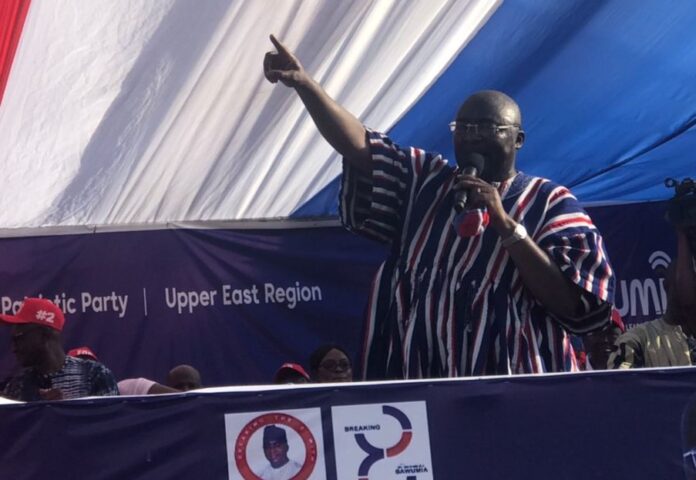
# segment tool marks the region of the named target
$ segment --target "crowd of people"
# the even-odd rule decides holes
[[[12,349],[20,369],[19,373],[6,380],[0,391],[0,396],[13,400],[28,401],[73,399],[94,396],[129,395],[147,395],[185,392],[202,388],[201,375],[197,369],[189,365],[177,365],[169,371],[164,384],[143,377],[122,379],[118,383],[112,372],[100,362],[96,354],[87,346],[77,347],[66,352],[62,343],[61,335],[66,319],[59,306],[45,298],[26,298],[16,315],[0,315],[0,322],[12,327],[11,341]],[[276,373],[272,381],[277,384],[304,383],[349,382],[353,380],[352,363],[348,353],[338,345],[329,344],[319,347],[310,357],[310,375],[299,363],[284,363]]]
[[[450,125],[456,162],[452,164],[435,152],[398,144],[386,134],[369,129],[335,101],[304,69],[298,58],[272,35],[275,50],[264,57],[264,74],[271,83],[279,82],[295,90],[324,138],[344,157],[340,212],[345,228],[389,245],[389,255],[376,274],[368,300],[364,348],[357,377],[376,380],[554,372],[593,369],[692,365],[696,359],[696,219],[674,223],[678,241],[677,257],[667,274],[668,305],[664,317],[627,330],[613,305],[615,278],[600,232],[569,189],[550,180],[523,173],[516,168],[516,155],[526,142],[521,110],[514,100],[502,92],[490,90],[475,92],[462,103]],[[115,381],[110,371],[85,349],[66,356],[59,338],[65,320],[59,308],[45,299],[27,299],[17,314],[0,316],[1,321],[13,324],[12,345],[23,372],[5,385],[5,396],[24,400],[57,399],[93,395],[169,393],[201,387],[200,374],[191,366],[178,366],[169,373],[166,386],[143,378]],[[309,372],[299,363],[287,362],[280,367],[273,378],[274,383],[349,382],[354,378],[351,356],[338,345],[324,345],[310,355]]]
[[[1,395],[9,399],[21,401],[55,400],[70,399],[94,396],[155,394],[160,393],[176,393],[201,388],[200,372],[188,365],[179,365],[168,372],[166,386],[144,378],[124,379],[118,382],[112,372],[99,361],[95,353],[87,346],[74,348],[66,352],[62,343],[61,333],[65,324],[65,317],[59,306],[44,298],[26,298],[16,315],[0,315],[0,322],[12,327],[11,340],[12,350],[20,368],[19,372],[4,382]]]

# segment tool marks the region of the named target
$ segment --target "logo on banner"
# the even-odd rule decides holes
[[[401,402],[398,403],[332,407],[333,430],[338,480],[377,480],[387,478],[400,478],[404,480],[433,479],[427,416],[426,402]]]
[[[671,262],[670,256],[662,251],[654,251],[647,259],[655,278],[637,278],[626,280],[620,280],[617,285],[616,300],[615,304],[621,316],[633,323],[650,320],[663,315],[666,310],[666,292],[664,286],[664,271]]]
[[[321,447],[323,440],[320,409],[300,409],[296,410],[234,414],[225,414],[226,437],[228,456],[228,471],[230,479],[257,480],[325,480],[326,474]]]

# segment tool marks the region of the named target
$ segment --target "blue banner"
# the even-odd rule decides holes
[[[200,369],[205,385],[269,383],[277,367],[288,361],[304,363],[315,348],[326,342],[339,343],[352,353],[359,350],[363,311],[372,274],[384,253],[379,247],[337,228],[248,231],[214,230],[168,230],[8,239],[0,241],[4,253],[0,265],[0,310],[5,314],[16,310],[25,296],[43,296],[55,300],[66,313],[65,349],[86,345],[120,378],[142,376],[161,381],[172,366],[186,362]],[[8,347],[0,350],[1,379],[9,375],[15,363]],[[0,345],[9,345],[9,328],[0,328]]]
[[[530,479],[596,480],[637,479],[684,480],[684,464],[692,464],[696,420],[691,402],[696,389],[696,369],[674,369],[447,380],[299,387],[288,389],[210,393],[196,392],[171,396],[124,397],[0,406],[0,479],[126,479],[131,480],[292,478],[277,474],[286,469],[298,480]],[[278,453],[269,442],[275,440]]]
[[[24,296],[43,296],[55,300],[67,314],[64,342],[66,348],[88,345],[119,378],[144,376],[161,382],[171,367],[185,362],[200,368],[205,385],[269,383],[277,367],[288,360],[306,364],[310,352],[323,343],[341,343],[356,359],[361,347],[363,312],[372,275],[385,255],[385,248],[336,227],[274,230],[162,230],[1,239],[0,269],[0,312],[15,312]],[[594,208],[589,211],[604,235],[606,247],[618,277],[616,303],[628,324],[658,318],[666,308],[662,281],[656,271],[666,265],[675,252],[675,234],[663,219],[664,203]],[[15,362],[9,348],[0,349],[0,380],[11,374]],[[9,345],[9,328],[0,328],[0,345]]]
[[[666,293],[664,289],[664,270],[676,255],[676,235],[674,230],[665,219],[666,202],[656,202],[589,208],[588,212],[603,235],[612,265],[617,275],[615,297],[615,305],[628,326],[661,317],[666,310]]]

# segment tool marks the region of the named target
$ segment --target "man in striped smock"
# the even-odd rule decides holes
[[[268,53],[263,63],[268,81],[280,81],[296,90],[322,134],[345,159],[341,196],[341,217],[348,228],[390,245],[390,255],[376,273],[368,303],[362,367],[365,379],[447,377],[451,376],[526,373],[576,370],[575,360],[568,333],[584,334],[609,324],[614,278],[599,232],[569,190],[548,180],[516,171],[515,157],[525,140],[520,111],[513,99],[497,91],[476,92],[462,104],[451,126],[458,167],[452,167],[438,154],[395,144],[388,136],[366,129],[355,117],[334,102],[304,70],[297,58],[272,36],[277,53]],[[479,177],[462,174],[462,166],[473,153],[485,159]],[[467,211],[459,216],[453,207],[458,191],[468,191]]]
[[[118,395],[118,388],[112,373],[103,365],[95,361],[77,358],[66,355],[61,344],[60,334],[65,322],[64,316],[59,307],[49,300],[41,298],[26,298],[16,315],[0,315],[0,321],[12,325],[12,347],[18,362],[23,368],[18,375],[9,380],[2,395],[11,399],[25,401],[70,399],[91,396]]]

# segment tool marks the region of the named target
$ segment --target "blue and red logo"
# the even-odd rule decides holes
[[[394,457],[402,453],[408,447],[411,442],[413,434],[411,422],[404,412],[390,405],[384,405],[381,412],[396,419],[399,423],[402,429],[401,437],[395,444],[389,447],[385,448],[378,447],[371,444],[366,437],[364,433],[355,433],[355,439],[358,445],[367,455],[361,463],[358,470],[358,474],[359,480],[368,480],[369,471],[375,463],[385,458]],[[407,477],[407,480],[415,479],[415,477]]]

